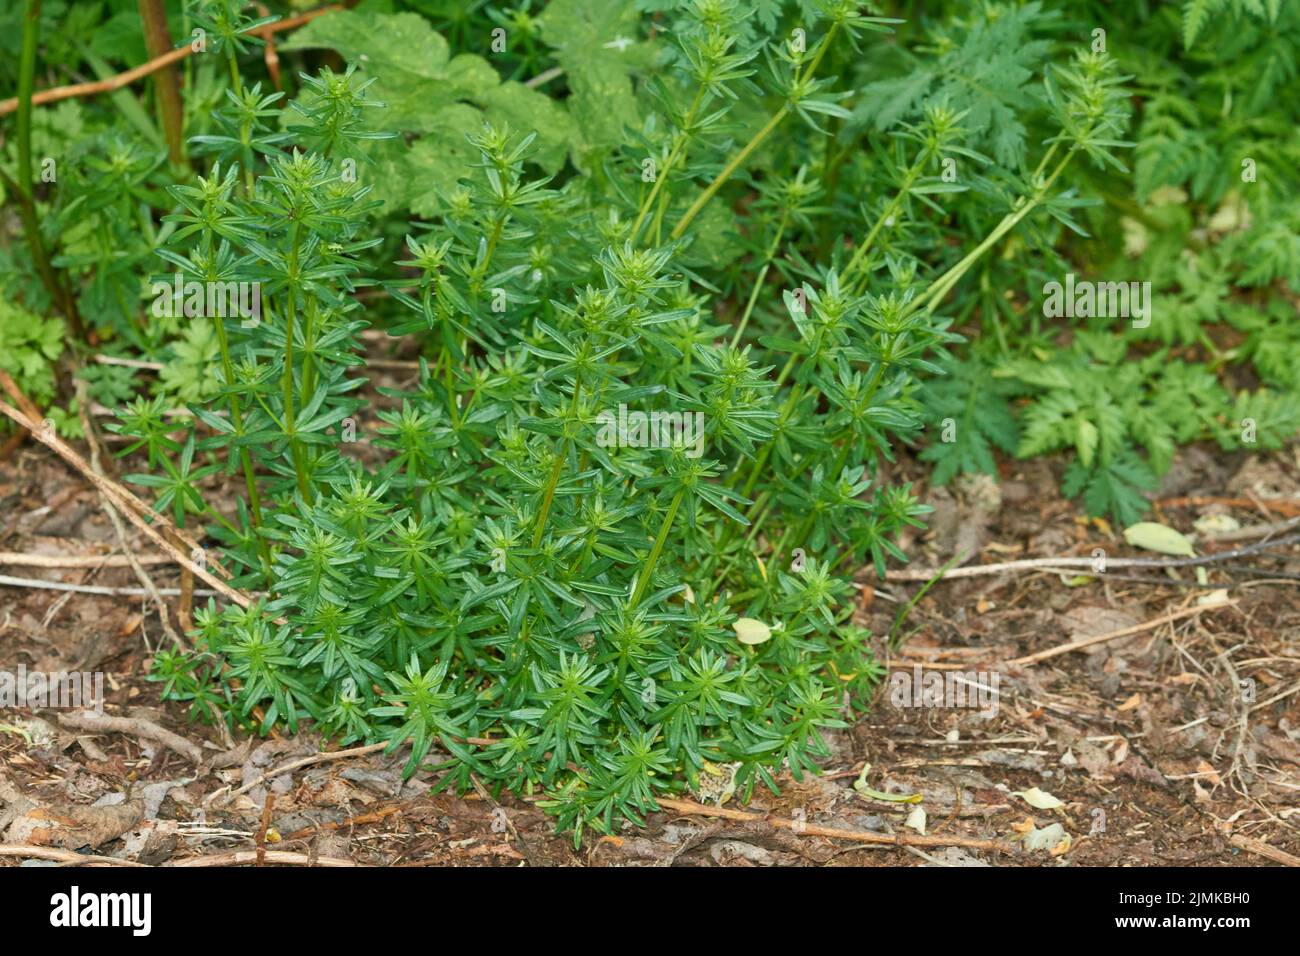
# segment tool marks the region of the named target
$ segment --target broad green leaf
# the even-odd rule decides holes
[[[640,16],[632,0],[553,0],[540,18],[543,39],[553,49],[571,92],[569,109],[577,125],[580,153],[607,148],[624,142],[623,126],[639,126],[640,113],[630,78],[632,73],[649,65],[652,47],[647,43],[638,41]]]
[[[379,166],[375,184],[378,196],[392,206],[403,207],[422,217],[437,214],[443,197],[479,158],[465,138],[487,122],[519,134],[538,133],[531,158],[550,173],[560,169],[573,139],[571,121],[564,107],[543,93],[514,82],[503,83],[490,62],[471,53],[450,57],[446,40],[416,13],[382,14],[365,11],[341,11],[315,19],[292,35],[282,49],[331,48],[358,65],[360,71],[375,78],[372,95],[387,108],[371,111],[370,123],[377,129],[422,135],[407,144],[401,139],[371,144],[369,153]]]

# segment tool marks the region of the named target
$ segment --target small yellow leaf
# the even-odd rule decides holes
[[[1154,522],[1140,522],[1124,530],[1124,538],[1130,545],[1168,555],[1195,557],[1195,552],[1189,540],[1176,530]]]
[[[739,618],[732,625],[740,642],[751,646],[763,644],[771,638],[771,628],[763,622],[752,618]]]
[[[1013,792],[1014,796],[1019,796],[1035,809],[1046,810],[1055,809],[1064,806],[1063,802],[1051,794],[1043,791],[1036,786],[1028,790]]]

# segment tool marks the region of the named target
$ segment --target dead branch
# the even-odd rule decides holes
[[[35,567],[51,569],[97,568],[112,567],[131,567],[131,559],[126,555],[47,555],[0,551],[0,565]],[[146,566],[172,564],[172,559],[159,555],[135,556],[137,563]]]
[[[184,868],[203,867],[214,867],[258,863],[258,850],[241,850],[220,854],[197,857],[181,861],[168,863],[164,865]],[[350,860],[322,857],[314,858],[306,854],[296,852],[271,850],[263,852],[263,860],[267,863],[272,863],[339,868],[362,866]]]
[[[892,581],[927,582],[937,578],[952,579],[1032,569],[1091,569],[1097,559],[1090,557],[1047,557],[969,566],[949,569],[898,569],[887,572],[886,579]],[[1294,534],[1244,547],[1193,558],[1105,558],[1105,568],[1187,568],[1211,565],[1300,543],[1300,534]],[[1106,572],[1095,572],[1098,577],[1103,577]]]
[[[1262,841],[1242,835],[1233,835],[1228,841],[1233,845],[1286,866],[1291,867],[1300,867],[1300,858],[1272,846]]]
[[[937,847],[958,846],[982,850],[1015,854],[1019,852],[1020,847],[1005,841],[962,837],[953,835],[884,834],[867,831],[845,830],[777,817],[700,804],[689,801],[658,797],[656,801],[661,808],[684,814],[718,818],[746,822],[762,822],[774,827],[787,829],[795,833],[864,843],[899,846],[920,846]]]
[[[203,752],[199,746],[175,733],[142,718],[106,716],[87,711],[79,713],[56,715],[60,724],[70,729],[92,732],[113,732],[126,734],[148,740],[163,746],[198,764],[203,761]]]
[[[1077,640],[1044,651],[1007,661],[1005,666],[1021,666],[1035,663],[1049,658],[1120,638],[1143,632],[1164,624],[1206,611],[1217,610],[1237,605],[1235,599],[1212,604],[1183,609],[1132,626]]]
[[[96,585],[85,585],[4,575],[0,575],[0,585],[43,590],[49,590],[118,597],[173,597],[181,596],[181,588],[156,588],[151,590],[143,587],[123,587]],[[210,589],[196,589],[192,592],[200,597],[223,596],[223,592]],[[168,559],[169,564],[174,559]]]
[[[20,857],[47,860],[63,863],[84,865],[89,864],[101,864],[124,867],[135,867],[151,868],[147,864],[105,856],[82,854],[75,851],[51,847],[24,845],[0,845],[0,857]]]
[[[139,66],[100,81],[88,82],[57,87],[35,93],[32,97],[33,106],[56,102],[64,99],[91,96],[120,89],[161,70],[166,69],[194,52],[192,46],[188,44],[163,54]],[[265,38],[273,34],[298,27],[324,14],[346,8],[344,4],[332,4],[297,16],[265,25],[250,32]],[[15,97],[0,101],[0,116],[16,111],[19,101]]]

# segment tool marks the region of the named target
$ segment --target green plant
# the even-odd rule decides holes
[[[1207,438],[1234,446],[1236,421],[1254,416],[1267,443],[1284,441],[1295,415],[1287,312],[1221,302],[1226,285],[1263,290],[1288,272],[1292,245],[1282,232],[1240,229],[1225,184],[1186,165],[1198,208],[1163,200],[1186,183],[1165,178],[1159,122],[1138,140],[1140,196],[1118,195],[1133,104],[1122,69],[1089,32],[1043,3],[952,9],[937,21],[868,15],[855,3],[583,2],[447,11],[444,20],[367,8],[326,14],[284,39],[285,91],[257,75],[256,32],[271,21],[219,0],[188,9],[209,50],[189,58],[183,117],[195,172],[165,165],[163,139],[137,111],[52,113],[41,136],[83,158],[43,201],[56,229],[55,267],[66,270],[109,353],[147,357],[159,373],[82,371],[98,399],[113,404],[134,480],[259,598],[249,609],[212,602],[195,612],[194,653],[158,655],[152,677],[194,717],[259,731],[312,724],[328,736],[412,746],[406,773],[431,765],[442,787],[486,786],[535,796],[575,838],[634,821],[720,764],[733,765],[739,794],[815,770],[828,753],[822,734],[868,707],[881,674],[874,636],[853,622],[853,572],[907,560],[898,538],[928,513],[911,484],[885,481],[885,463],[929,434],[935,481],[996,468],[996,452],[1073,452],[1065,483],[1092,510],[1135,516],[1178,443]],[[1065,337],[1043,314],[1036,291],[1083,249],[1110,265],[1138,255],[1172,321],[1118,332],[1092,320]],[[402,379],[378,381],[385,346],[400,339],[420,356]],[[1234,394],[1214,372],[1251,361],[1271,388]],[[1183,254],[1209,219],[1231,239]],[[1135,217],[1126,237],[1104,219],[1118,201]],[[1169,364],[1175,349],[1205,349],[1205,366]],[[470,45],[505,29],[506,50]],[[1180,24],[1162,22],[1160,38],[1180,43]]]
[[[955,337],[935,311],[992,238],[930,279],[892,234],[894,217],[963,191],[938,175],[945,156],[990,162],[962,144],[964,113],[933,103],[879,157],[895,191],[859,247],[785,285],[777,312],[759,305],[777,242],[768,242],[738,327],[723,339],[690,271],[712,261],[710,203],[790,115],[809,125],[849,116],[814,73],[837,39],[884,27],[842,3],[824,6],[822,39],[807,51],[757,38],[737,46],[739,7],[704,3],[680,15],[673,68],[654,81],[666,122],[642,141],[662,162],[638,195],[600,177],[572,177],[560,186],[526,172],[540,141],[486,125],[468,137],[477,168],[439,196],[439,217],[406,238],[405,277],[386,286],[410,315],[389,330],[422,337],[428,356],[413,390],[380,389],[396,404],[379,413],[371,444],[382,456],[374,465],[347,454],[341,430],[358,415],[359,306],[349,295],[361,286],[369,187],[342,175],[341,159],[386,160],[358,72],[306,77],[302,97],[288,105],[308,121],[287,127],[311,152],[235,149],[237,137],[201,141],[221,158],[209,176],[171,191],[184,208],[163,256],[188,279],[260,281],[264,320],[250,331],[219,320],[221,415],[195,407],[205,437],[162,440],[154,413],[125,416],[118,428],[164,458],[161,504],[211,518],[245,582],[269,588],[272,598],[250,611],[210,606],[197,615],[201,649],[227,664],[225,672],[165,667],[170,694],[193,702],[213,699],[205,680],[229,686],[233,719],[294,726],[309,717],[331,734],[412,743],[411,773],[437,742],[446,755],[444,785],[468,786],[471,773],[498,786],[541,791],[561,827],[606,829],[653,809],[655,794],[695,785],[706,764],[737,763],[740,792],[816,768],[823,728],[842,726],[842,704],[865,705],[878,676],[862,631],[849,624],[847,569],[905,559],[893,538],[927,511],[908,488],[874,483],[875,461],[920,426],[916,379]],[[1039,206],[1063,216],[1050,188],[1076,150],[1108,162],[1115,101],[1106,59],[1087,55],[1049,87],[1061,132],[1019,198],[989,236],[1002,236]],[[754,182],[760,219],[782,234],[810,233],[817,190],[803,172]],[[195,453],[245,474],[247,496],[236,516],[202,505]],[[228,129],[274,129],[279,105],[250,93],[245,120],[223,119]],[[650,441],[623,420],[666,410],[675,431]],[[766,96],[749,65],[761,52],[778,105],[763,119],[752,110]],[[762,643],[737,642],[736,618],[759,619]],[[736,112],[752,132],[738,147],[721,134]],[[309,31],[316,42],[338,34],[342,19]]]

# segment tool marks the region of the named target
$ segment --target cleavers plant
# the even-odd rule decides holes
[[[881,674],[871,633],[853,623],[855,571],[907,560],[898,539],[930,510],[889,474],[895,451],[955,403],[991,412],[963,419],[958,447],[940,452],[942,475],[992,468],[989,441],[1010,451],[1017,439],[1003,403],[1030,374],[1006,355],[981,359],[939,386],[962,322],[987,299],[990,269],[1007,269],[1008,247],[1047,257],[1087,204],[1078,185],[1123,172],[1130,103],[1114,59],[1082,40],[1025,39],[1053,19],[1030,3],[939,42],[921,85],[870,75],[904,21],[866,15],[850,0],[588,4],[566,0],[444,24],[456,39],[499,23],[526,35],[497,72],[469,52],[449,60],[445,41],[417,14],[345,10],[319,17],[280,47],[303,71],[284,93],[250,76],[259,26],[236,0],[194,3],[185,22],[208,32],[187,108],[189,170],[163,170],[161,154],[124,137],[96,144],[79,200],[51,199],[66,228],[51,267],[91,279],[81,300],[109,345],[168,360],[152,397],[100,372],[91,384],[121,408],[114,427],[161,511],[193,529],[256,601],[247,609],[212,602],[195,612],[194,652],[159,652],[152,676],[195,717],[259,731],[312,724],[330,738],[411,746],[406,773],[432,768],[440,786],[504,788],[537,798],[575,838],[643,819],[660,795],[701,788],[704,775],[731,774],[743,798],[787,770],[798,779],[830,754],[821,734],[869,705]],[[187,309],[186,284],[256,287],[261,305],[253,317]],[[366,359],[398,337],[419,347],[418,372],[370,383]],[[139,321],[140,286],[176,278],[177,297],[161,316]],[[1067,445],[1072,433],[1038,410],[1025,428],[1042,450]],[[518,82],[549,61],[548,46],[562,65],[554,99]],[[964,82],[984,55],[1010,57],[995,80]],[[623,427],[655,412],[672,428]]]

